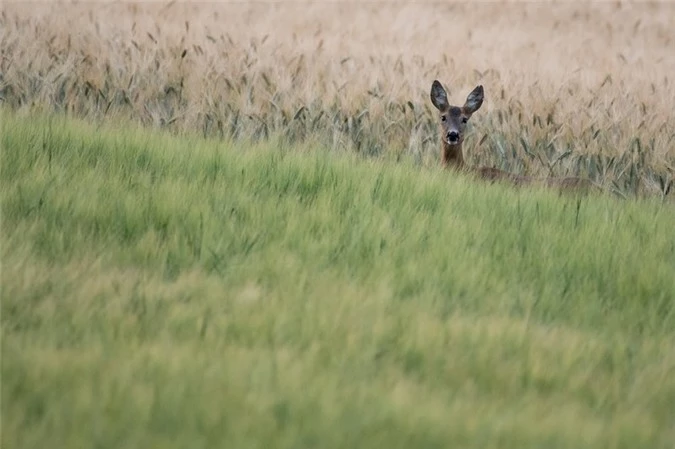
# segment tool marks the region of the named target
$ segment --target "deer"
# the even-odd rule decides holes
[[[484,97],[484,89],[482,85],[476,86],[468,95],[463,106],[459,107],[449,103],[446,91],[438,80],[433,80],[430,94],[431,102],[440,113],[441,149],[441,164],[443,168],[472,173],[481,179],[493,182],[503,180],[518,186],[533,184],[543,181],[544,185],[551,187],[558,187],[565,190],[574,189],[588,189],[595,185],[589,180],[576,177],[552,178],[540,179],[511,173],[495,168],[485,166],[474,168],[465,164],[463,153],[463,145],[466,127],[469,120],[474,113],[479,110],[483,103]]]

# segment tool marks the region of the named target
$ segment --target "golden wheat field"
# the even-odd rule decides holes
[[[585,2],[557,3],[486,2],[414,3],[382,2],[250,2],[36,3],[3,3],[0,26],[1,38],[0,93],[3,103],[14,109],[29,108],[63,111],[94,120],[129,119],[146,125],[219,137],[257,139],[276,135],[293,142],[312,139],[337,150],[354,151],[370,157],[410,157],[424,165],[438,164],[437,116],[428,98],[433,79],[443,82],[455,104],[461,104],[471,89],[481,83],[487,96],[483,107],[474,117],[464,150],[468,164],[481,164],[538,176],[572,174],[587,177],[622,195],[647,194],[665,195],[675,175],[675,3]]]

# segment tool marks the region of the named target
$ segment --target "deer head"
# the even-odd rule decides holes
[[[463,165],[462,146],[464,138],[464,132],[468,121],[474,112],[476,112],[482,105],[484,97],[484,93],[482,85],[477,86],[468,96],[463,107],[454,106],[449,104],[446,91],[438,80],[434,80],[431,89],[430,95],[432,103],[440,112],[441,137],[442,145],[442,155],[444,166],[453,161],[458,165]]]

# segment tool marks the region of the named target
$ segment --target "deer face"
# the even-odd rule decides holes
[[[441,133],[442,141],[451,146],[461,145],[463,141],[466,125],[472,114],[480,108],[483,102],[484,94],[482,85],[477,86],[468,96],[463,107],[453,106],[449,104],[446,92],[439,81],[435,80],[432,85],[430,95],[433,105],[440,111]]]

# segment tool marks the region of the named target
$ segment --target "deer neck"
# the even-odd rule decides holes
[[[441,157],[443,166],[461,169],[464,168],[464,163],[462,147],[462,143],[457,144],[453,145],[448,144],[444,139],[441,144]]]

